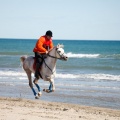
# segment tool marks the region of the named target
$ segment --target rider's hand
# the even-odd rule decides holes
[[[48,54],[48,51],[46,51],[46,54]]]

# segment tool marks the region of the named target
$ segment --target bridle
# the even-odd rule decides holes
[[[61,60],[63,58],[64,52],[61,56],[60,54],[57,50],[59,49],[57,48],[56,47],[56,51],[60,57],[61,58],[55,57],[57,56],[52,56],[49,54],[46,55],[50,57],[52,58],[59,59]]]

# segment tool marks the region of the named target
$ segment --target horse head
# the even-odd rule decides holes
[[[68,58],[64,51],[63,47],[65,46],[58,44],[56,47],[56,57],[61,60],[66,61],[68,60]]]
[[[49,51],[48,56],[53,58],[65,61],[69,60],[68,59],[67,55],[64,53],[64,49],[63,48],[64,46],[59,44],[58,45]],[[54,54],[53,52],[54,50]]]

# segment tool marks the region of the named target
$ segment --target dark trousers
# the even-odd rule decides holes
[[[43,55],[39,53],[35,52],[35,55],[36,63],[40,63],[39,64],[41,63],[43,59]]]
[[[38,80],[40,75],[39,70],[43,62],[44,56],[44,54],[42,54],[35,52],[36,65],[35,76]]]

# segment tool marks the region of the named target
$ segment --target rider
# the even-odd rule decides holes
[[[46,55],[50,49],[52,49],[54,45],[53,46],[52,38],[50,37],[54,37],[52,35],[52,31],[48,30],[45,35],[40,37],[36,43],[35,48],[33,50],[34,54],[35,52],[36,63],[35,78],[38,79],[39,79],[39,68],[41,67],[43,60],[43,59]]]

